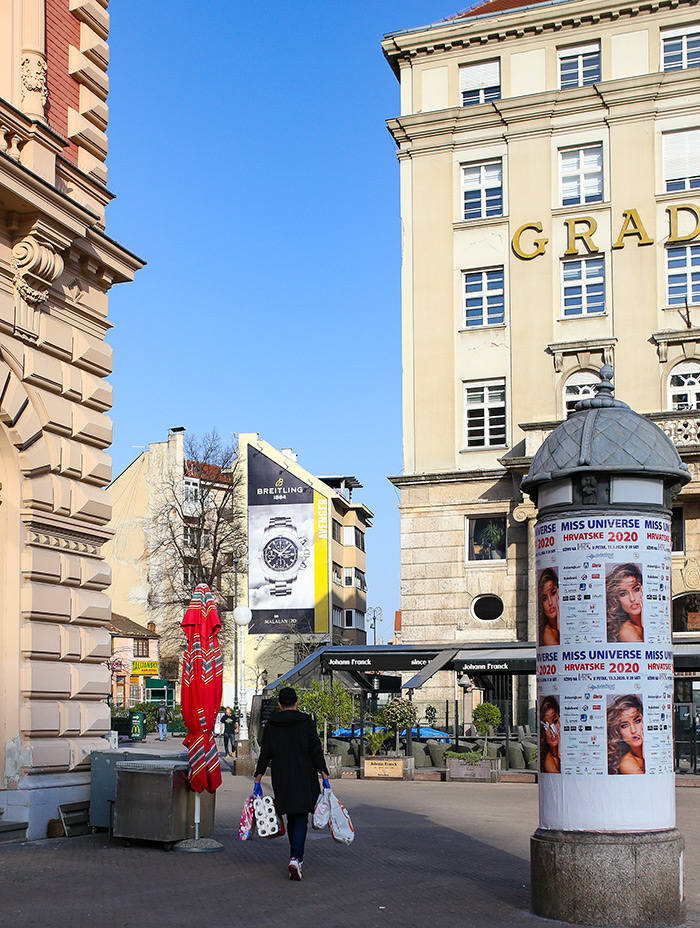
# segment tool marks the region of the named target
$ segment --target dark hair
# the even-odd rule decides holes
[[[541,723],[546,712],[551,709],[555,712],[558,718],[560,713],[558,697],[550,695],[543,698],[540,704],[539,717],[540,722],[539,729],[539,762],[540,770],[544,772],[544,764],[546,756],[550,751],[550,747],[545,737],[544,729]]]
[[[623,712],[633,708],[643,717],[643,703],[637,695],[629,694],[616,697],[607,709],[608,772],[612,776],[620,773],[620,767],[623,757],[630,752],[630,748],[622,739],[620,724]]]
[[[545,629],[549,623],[544,613],[542,602],[542,594],[545,583],[550,581],[558,591],[559,586],[557,573],[553,568],[549,567],[542,570],[539,576],[537,586],[537,595],[538,627],[539,633],[538,644],[542,642]]]
[[[293,706],[297,701],[297,694],[293,687],[284,687],[279,691],[278,701],[281,706],[288,707]]]
[[[607,637],[608,642],[618,641],[621,627],[629,618],[628,614],[624,611],[619,599],[620,583],[626,578],[631,577],[638,581],[640,585],[643,585],[642,573],[637,565],[633,563],[624,563],[614,568],[608,575],[606,581],[606,603]]]

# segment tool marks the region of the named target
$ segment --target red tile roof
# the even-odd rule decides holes
[[[538,4],[538,0],[485,0],[485,2],[476,4],[468,9],[448,17],[446,21],[450,21],[484,15],[506,12],[533,5]]]

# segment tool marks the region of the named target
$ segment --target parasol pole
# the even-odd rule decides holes
[[[201,806],[201,795],[198,791],[195,795],[194,820],[195,832],[195,840],[199,842],[200,836]]]

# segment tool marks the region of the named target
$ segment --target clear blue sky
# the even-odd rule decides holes
[[[398,494],[386,478],[402,471],[401,420],[399,169],[385,120],[399,114],[399,85],[379,47],[383,34],[435,22],[464,8],[465,0],[380,0],[350,4],[276,0],[139,2],[126,0],[111,7],[108,186],[118,197],[107,210],[107,233],[149,263],[132,284],[115,286],[110,293],[111,344],[114,348],[114,476],[121,472],[148,442],[164,440],[169,427],[184,425],[192,434],[254,431],[277,447],[293,447],[301,465],[316,474],[353,474],[365,485],[357,495],[376,515],[367,540],[369,606],[381,606],[385,617],[379,636],[390,638],[394,611],[400,607]]]

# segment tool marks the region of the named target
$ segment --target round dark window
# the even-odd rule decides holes
[[[473,602],[472,607],[474,615],[481,620],[493,620],[497,619],[502,615],[504,608],[502,600],[498,596],[492,595],[485,595],[477,597]]]

